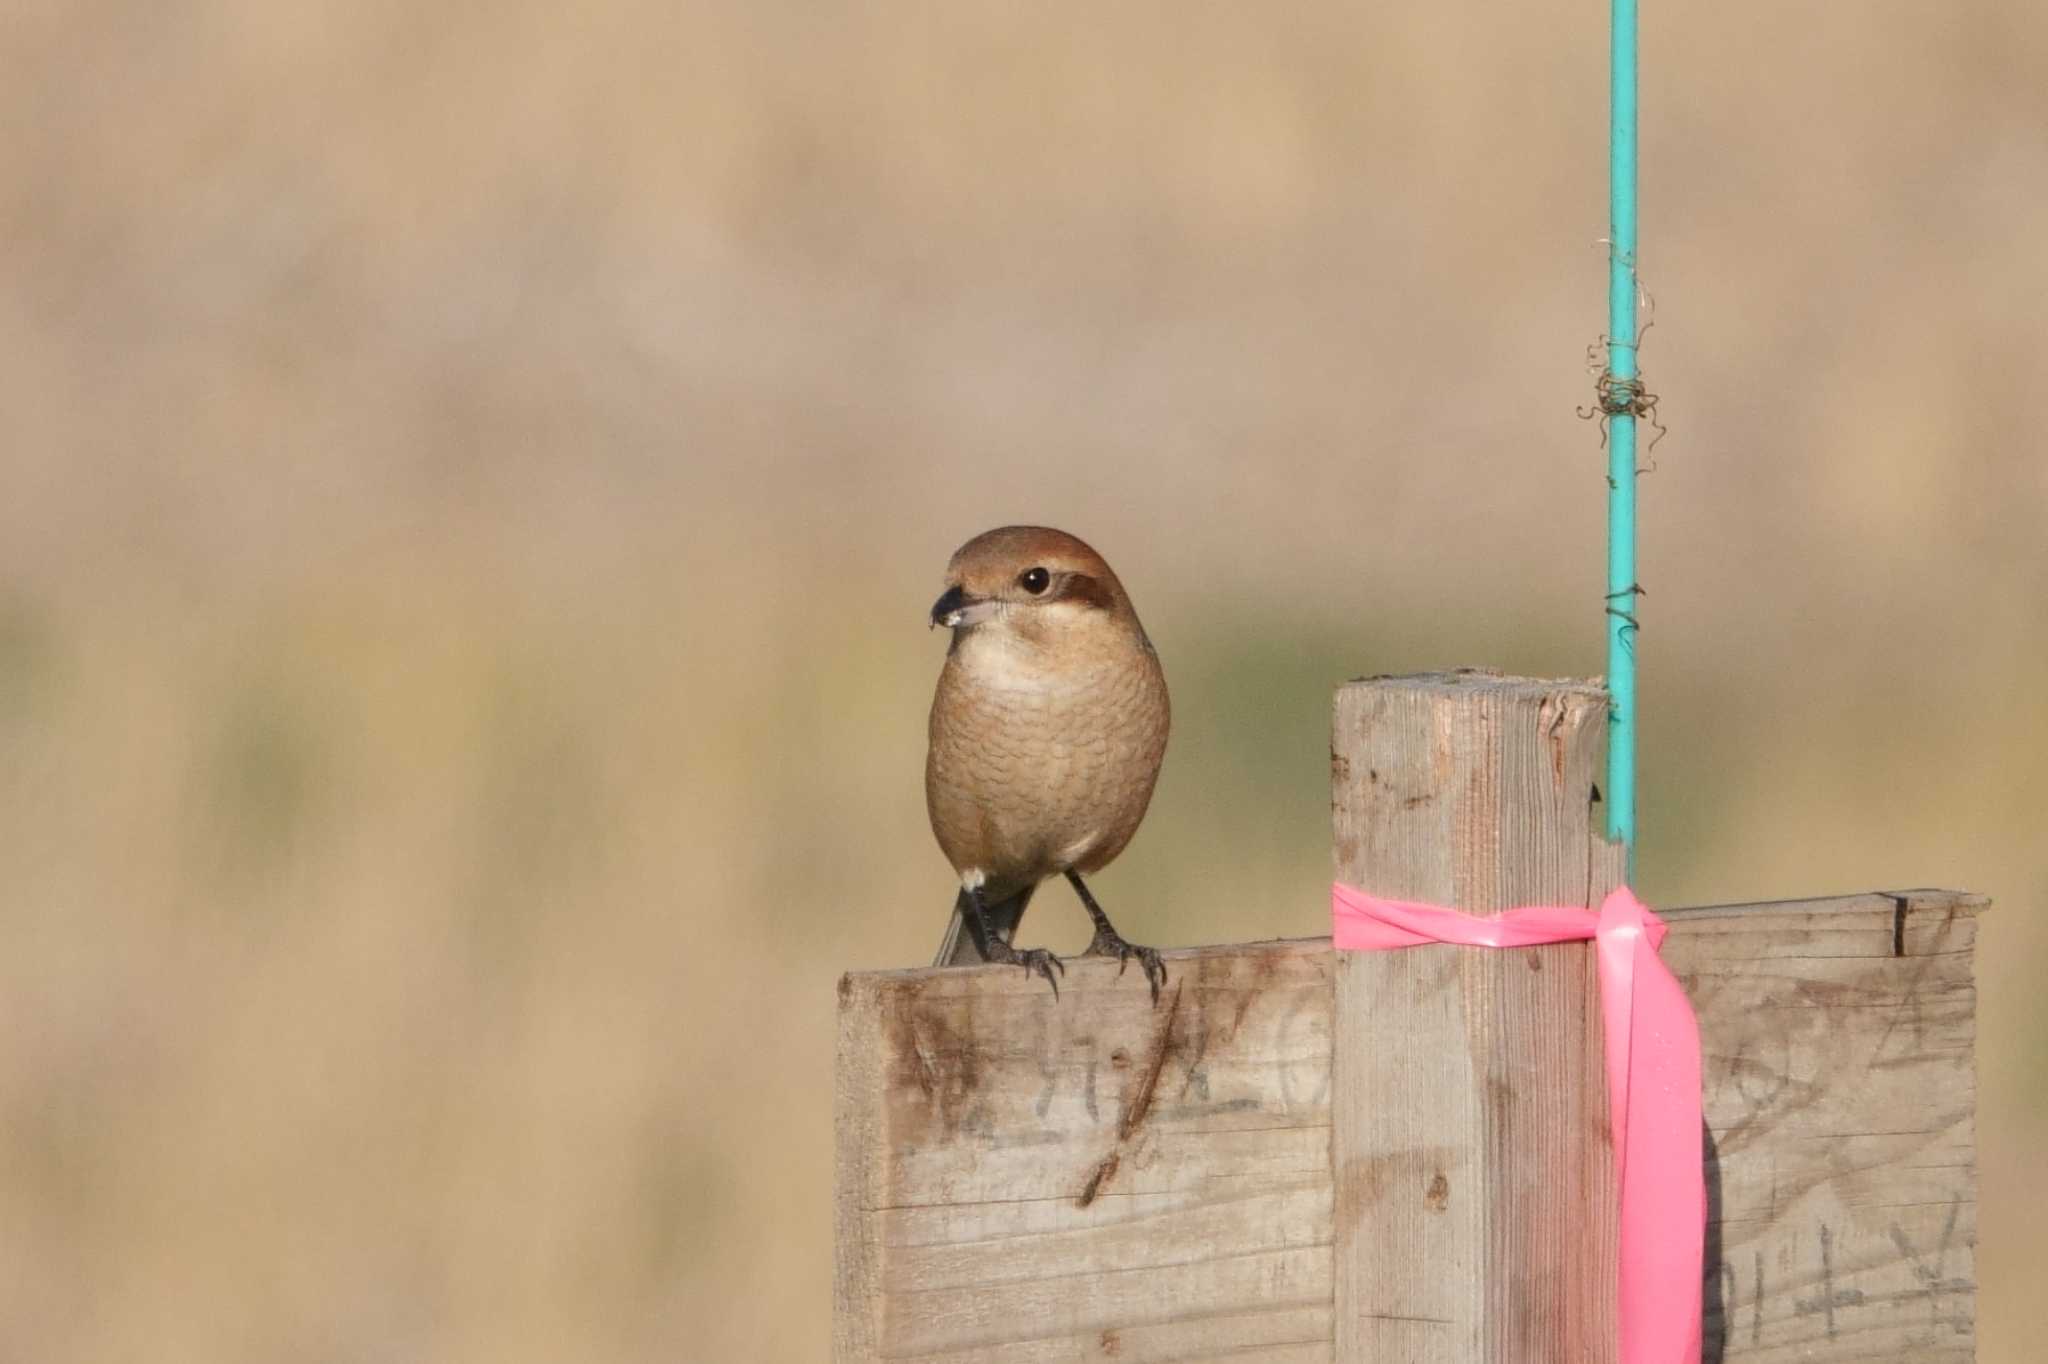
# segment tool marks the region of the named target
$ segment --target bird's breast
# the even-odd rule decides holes
[[[1145,812],[1163,753],[1168,722],[1164,682],[1151,652],[1132,647],[1115,655],[1046,661],[1001,645],[979,649],[969,639],[949,657],[933,706],[926,786],[935,832],[956,866],[1003,868],[1021,875],[1046,875],[1069,866],[1100,865],[1123,847]]]

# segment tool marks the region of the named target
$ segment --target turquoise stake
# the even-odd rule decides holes
[[[1607,792],[1608,836],[1625,844],[1631,880],[1634,872],[1637,716],[1636,639],[1636,414],[1633,400],[1637,395],[1637,0],[1612,0],[1611,64],[1609,345],[1602,399],[1609,442],[1609,517],[1607,623],[1607,671],[1612,700]]]

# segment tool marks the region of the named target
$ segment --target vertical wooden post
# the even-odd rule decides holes
[[[1596,1364],[1614,1359],[1615,1234],[1596,975],[1590,943],[1504,951],[1432,946],[1395,952],[1337,954],[1332,1069],[1335,1357],[1443,1364]],[[1487,912],[1522,904],[1594,905],[1622,879],[1621,848],[1605,841],[1594,796],[1606,754],[1607,697],[1596,685],[1465,672],[1353,682],[1337,691],[1331,752],[1337,877],[1372,893]]]

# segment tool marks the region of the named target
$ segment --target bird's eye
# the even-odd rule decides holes
[[[1025,591],[1033,595],[1041,594],[1049,587],[1050,577],[1048,570],[1042,567],[1033,567],[1021,575],[1018,581]]]

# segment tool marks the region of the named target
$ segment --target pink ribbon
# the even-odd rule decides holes
[[[1510,948],[1594,938],[1598,957],[1609,1099],[1620,1203],[1618,1313],[1620,1364],[1698,1364],[1701,1352],[1703,1247],[1706,1201],[1702,1164],[1701,1060],[1697,1021],[1680,984],[1656,954],[1669,928],[1625,887],[1609,893],[1598,912],[1578,907],[1523,907],[1484,917],[1426,904],[1379,899],[1340,883],[1333,887],[1333,947],[1348,950],[1389,950],[1431,943]]]

